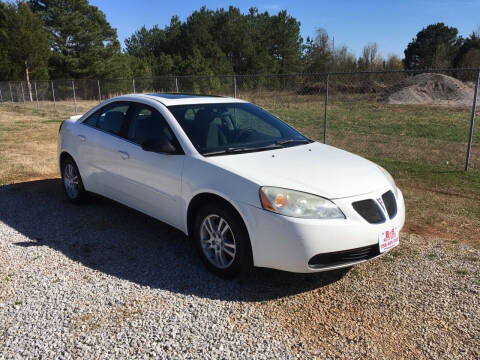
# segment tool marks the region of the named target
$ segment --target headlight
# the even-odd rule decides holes
[[[380,169],[387,179],[391,186],[393,190],[396,197],[397,197],[397,188],[395,182],[393,178],[388,172],[387,170],[386,170],[382,167],[378,165],[377,165],[379,169]]]
[[[259,190],[261,203],[264,209],[270,211],[284,215],[299,218],[322,219],[345,219],[344,215],[334,203],[321,197],[302,192],[280,188],[272,187],[263,187]]]

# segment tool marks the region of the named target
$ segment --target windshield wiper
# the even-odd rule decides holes
[[[202,153],[202,155],[207,156],[211,156],[228,154],[243,153],[261,151],[281,148],[288,144],[299,143],[304,144],[313,142],[312,140],[306,139],[289,139],[287,140],[279,140],[274,143],[265,146],[257,147],[231,147],[221,150]]]
[[[250,147],[252,148],[247,147],[229,148],[216,151],[208,152],[203,153],[202,155],[206,156],[210,156],[228,154],[243,153],[260,151],[281,148],[281,144],[279,144],[273,143],[275,144],[270,144],[265,146],[257,147]]]
[[[237,152],[238,149],[242,149],[240,148],[226,148],[228,149],[224,149],[216,151],[202,153],[202,155],[207,156],[211,156],[224,154],[233,153]]]
[[[280,145],[284,145],[292,143],[310,143],[311,141],[312,140],[304,139],[289,139],[287,140],[279,140],[275,142],[275,144]]]

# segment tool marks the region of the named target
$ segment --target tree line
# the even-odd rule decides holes
[[[358,58],[344,45],[336,46],[326,30],[319,29],[315,35],[304,40],[300,34],[300,22],[284,11],[272,14],[251,7],[246,14],[231,6],[227,9],[209,10],[205,6],[194,12],[183,22],[176,15],[171,18],[170,24],[162,28],[157,25],[150,28],[142,27],[126,39],[123,51],[116,32],[106,20],[105,14],[86,0],[29,0],[12,3],[0,2],[0,80],[25,80],[29,86],[32,79],[125,78],[167,75],[260,74],[281,74],[303,72],[418,69],[480,66],[480,35],[478,31],[465,38],[458,35],[458,30],[441,23],[429,25],[421,30],[405,49],[403,59],[393,55],[383,58],[376,42],[366,44]]]

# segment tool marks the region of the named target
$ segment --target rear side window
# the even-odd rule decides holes
[[[132,114],[127,134],[129,140],[138,144],[142,144],[147,140],[154,140],[161,137],[161,135],[165,136],[172,142],[176,142],[176,139],[166,121],[158,111],[146,105],[138,104]]]
[[[85,124],[96,127],[102,130],[116,135],[120,135],[123,126],[129,109],[129,105],[125,103],[115,104],[109,105],[103,108],[95,113],[84,121]]]

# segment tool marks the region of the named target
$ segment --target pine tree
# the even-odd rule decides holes
[[[46,29],[49,34],[49,40],[52,51],[50,59],[51,77],[56,78],[105,78],[115,76],[112,72],[112,60],[121,55],[120,43],[118,42],[116,29],[112,28],[106,19],[105,14],[96,7],[88,4],[88,0],[31,0],[30,4],[34,12],[42,17]]]
[[[9,56],[14,63],[18,64],[21,70],[21,76],[26,82],[30,101],[33,101],[31,79],[41,79],[47,77],[47,67],[49,52],[47,36],[43,29],[41,20],[35,16],[26,3],[22,2],[18,2],[15,9],[11,4],[10,15],[8,19],[8,40],[7,40]]]
[[[458,37],[458,32],[457,28],[445,26],[444,22],[430,25],[418,32],[416,38],[410,42],[404,52],[405,55],[404,62],[406,69],[420,69],[431,68],[450,67],[457,52],[463,41],[462,37]]]

